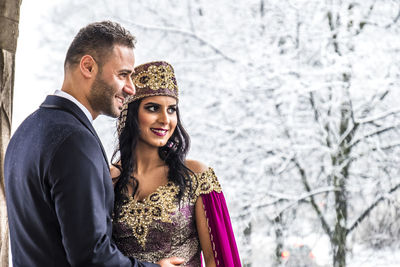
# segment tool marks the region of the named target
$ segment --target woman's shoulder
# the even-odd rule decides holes
[[[194,173],[198,174],[203,173],[209,170],[210,168],[210,167],[203,163],[199,161],[195,160],[187,159],[185,162],[186,167],[188,168]]]
[[[186,166],[196,175],[192,175],[192,185],[194,185],[195,195],[198,196],[201,194],[207,194],[213,191],[220,192],[222,190],[218,180],[212,168],[201,162],[196,160],[186,160],[185,162]]]

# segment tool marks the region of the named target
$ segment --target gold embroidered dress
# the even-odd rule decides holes
[[[201,266],[200,257],[201,248],[198,236],[195,219],[195,203],[199,196],[203,194],[208,194],[213,191],[219,193],[221,192],[221,188],[213,169],[209,168],[207,171],[191,176],[192,182],[192,190],[186,189],[179,204],[176,196],[179,191],[179,187],[169,181],[166,185],[158,187],[156,191],[148,196],[144,199],[139,201],[131,197],[128,202],[122,206],[120,214],[114,218],[113,225],[113,238],[116,244],[123,254],[137,259],[143,261],[156,262],[163,258],[166,258],[174,256],[183,257],[185,260],[184,266],[190,266],[197,267]]]

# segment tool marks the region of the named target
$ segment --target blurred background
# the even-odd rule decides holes
[[[138,41],[135,51],[137,65],[147,61],[166,60],[174,66],[181,95],[180,106],[183,123],[193,139],[189,158],[200,160],[213,167],[220,181],[227,200],[243,266],[399,266],[400,260],[400,27],[400,2],[396,0],[263,0],[230,1],[226,0],[138,0],[134,1],[88,0],[24,0],[21,7],[20,28],[16,58],[16,73],[12,131],[42,103],[46,95],[60,88],[63,80],[63,62],[68,46],[80,28],[93,21],[112,20],[119,22],[136,36]],[[116,120],[101,116],[94,123],[110,159],[116,143]]]

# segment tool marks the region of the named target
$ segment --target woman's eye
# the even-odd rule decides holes
[[[154,112],[158,109],[157,108],[156,106],[149,106],[145,108],[147,109],[145,110],[151,111],[149,112]]]
[[[168,113],[172,114],[172,113],[176,112],[176,108],[175,107],[172,107],[168,108]]]

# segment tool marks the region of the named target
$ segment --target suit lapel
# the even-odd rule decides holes
[[[70,113],[75,117],[94,135],[98,142],[101,148],[104,158],[107,163],[107,167],[108,165],[108,160],[103,146],[100,139],[97,134],[93,126],[87,117],[84,113],[76,104],[69,100],[65,98],[59,96],[53,95],[48,95],[45,100],[40,107],[43,108],[58,109],[63,110]]]

